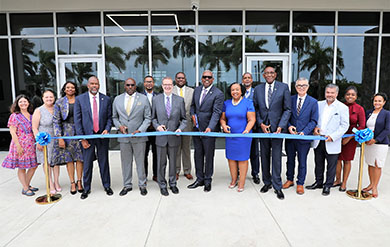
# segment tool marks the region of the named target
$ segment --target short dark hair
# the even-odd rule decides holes
[[[178,74],[183,74],[186,78],[186,74],[184,72],[180,71],[175,74],[175,78],[176,78]]]
[[[235,82],[233,83],[230,85],[229,84],[228,90],[230,97],[231,95],[231,90],[232,86],[236,84],[240,86],[242,96],[245,95],[246,91],[246,89],[241,83]]]
[[[154,76],[148,75],[144,77],[143,81],[145,81],[145,79],[150,78],[154,81],[152,82],[155,82],[155,79],[152,77]]]
[[[15,100],[11,106],[10,108],[10,112],[13,113],[19,113],[21,112],[20,108],[18,104],[21,99],[23,98],[27,100],[29,104],[27,110],[31,115],[33,112],[33,106],[30,100],[26,95],[22,94],[18,96],[17,96]]]
[[[69,84],[72,84],[75,88],[75,95],[76,97],[79,93],[79,90],[77,84],[71,81],[67,81],[63,86],[61,90],[61,97],[67,96],[66,95],[65,91],[67,84],[71,83]]]
[[[380,92],[376,93],[372,98],[372,102],[376,96],[380,96],[385,100],[383,101],[387,102],[388,98],[387,94],[383,92]]]
[[[358,94],[358,91],[356,87],[352,85],[348,87],[347,87],[345,91],[345,95],[349,90],[351,90],[355,91],[356,95]]]

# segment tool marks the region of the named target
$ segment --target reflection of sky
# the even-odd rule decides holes
[[[101,38],[97,37],[90,37],[86,38],[82,37],[72,37],[71,40],[71,54],[97,54],[98,50],[98,47],[101,43]],[[71,38],[58,38],[58,47],[59,51],[65,52],[67,55],[69,52],[69,39]]]

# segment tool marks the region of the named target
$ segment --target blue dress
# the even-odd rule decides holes
[[[254,108],[253,103],[250,99],[243,98],[238,105],[234,106],[232,103],[232,100],[227,100],[224,102],[223,113],[224,111],[227,121],[227,125],[231,127],[231,133],[241,133],[245,130],[247,123],[247,112],[255,112]],[[248,160],[250,156],[250,151],[252,138],[238,137],[233,138],[225,137],[226,154],[226,158],[231,160],[242,161]]]

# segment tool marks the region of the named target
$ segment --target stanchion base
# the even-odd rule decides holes
[[[48,200],[48,196],[46,195],[40,196],[35,200],[37,204],[43,205],[55,203],[62,199],[62,198],[61,194],[53,194],[55,195],[50,195],[50,197],[51,201]]]
[[[345,193],[350,197],[355,199],[364,200],[368,200],[372,199],[372,195],[369,192],[361,191],[361,195],[359,198],[358,193],[358,191],[356,190],[349,190]]]

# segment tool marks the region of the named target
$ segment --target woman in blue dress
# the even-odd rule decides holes
[[[256,118],[255,115],[255,111],[252,100],[243,97],[245,91],[245,87],[237,82],[230,85],[229,89],[232,99],[225,101],[222,114],[220,119],[220,123],[225,133],[240,133],[244,134],[252,132],[252,127],[254,126]],[[250,151],[252,138],[242,137],[233,137],[235,138],[225,137],[226,147],[226,157],[228,161],[231,177],[231,182],[228,188],[233,189],[238,185],[238,192],[242,192],[244,189],[245,181],[248,168],[248,160],[250,156]],[[238,175],[238,169],[240,172],[240,177],[237,183]]]

